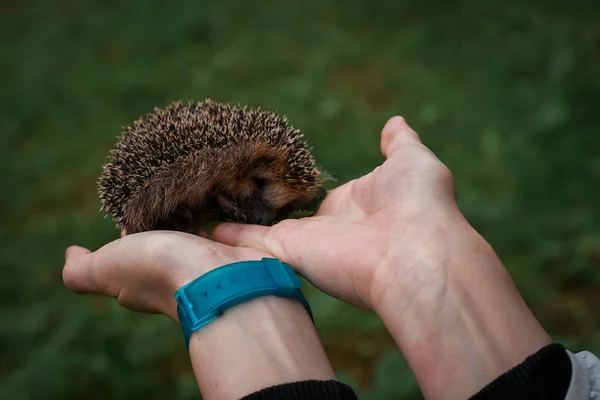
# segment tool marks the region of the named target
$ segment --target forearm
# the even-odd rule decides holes
[[[269,296],[256,299],[231,308],[222,316],[192,335],[190,343],[190,354],[194,371],[204,399],[239,399],[244,396],[262,389],[280,384],[308,380],[331,380],[336,378],[325,353],[313,323],[302,305],[294,300]]]
[[[434,257],[415,257],[415,262],[424,265],[414,265],[411,269],[416,277],[411,281],[418,284],[408,289],[400,285],[387,291],[385,301],[380,302],[381,307],[377,310],[407,359],[426,398],[433,399],[465,399],[502,374],[551,341],[548,336],[525,304],[504,267],[491,248],[470,226],[464,225],[452,233],[446,249],[436,249]],[[435,273],[422,275],[430,279],[434,277],[437,281],[419,282],[419,270],[430,270],[435,263]],[[391,305],[403,296],[412,296],[400,311]]]

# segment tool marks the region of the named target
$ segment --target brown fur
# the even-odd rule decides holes
[[[154,229],[157,222],[168,218],[175,209],[182,206],[195,210],[199,217],[190,216],[197,226],[215,219],[237,219],[222,212],[222,204],[218,203],[219,195],[235,203],[239,200],[248,199],[258,190],[253,179],[259,178],[265,181],[264,199],[275,209],[281,209],[290,204],[306,205],[314,198],[316,186],[298,187],[291,187],[282,180],[286,170],[286,154],[259,142],[243,148],[235,147],[227,147],[220,149],[210,149],[192,154],[167,168],[147,181],[146,185],[137,192],[125,208],[125,225],[130,233],[145,231]],[[196,226],[189,226],[192,231]]]
[[[321,191],[318,181],[319,172],[299,132],[288,126],[286,120],[274,114],[206,101],[195,106],[176,103],[165,110],[158,109],[144,120],[137,121],[133,128],[128,128],[112,153],[112,159],[105,167],[100,182],[100,193],[104,208],[113,215],[119,227],[130,233],[159,229],[193,231],[200,225],[213,220],[232,220],[251,223],[268,224],[308,205]]]

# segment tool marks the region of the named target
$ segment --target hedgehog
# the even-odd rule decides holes
[[[227,221],[263,225],[270,225],[302,210],[314,210],[324,193],[323,176],[301,131],[288,124],[286,117],[270,111],[206,99],[201,102],[175,102],[164,108],[158,108],[124,128],[113,149],[98,181],[98,189],[103,211],[112,218],[118,229],[128,234],[154,230],[172,230],[193,233],[207,224],[220,221]]]

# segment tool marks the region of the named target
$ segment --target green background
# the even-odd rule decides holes
[[[64,248],[73,243],[95,249],[118,236],[114,227],[100,212],[94,182],[120,128],[141,115],[175,100],[211,98],[279,110],[305,133],[320,164],[342,182],[369,172],[383,160],[378,148],[380,130],[390,116],[402,114],[456,176],[461,209],[501,256],[527,302],[553,337],[574,351],[585,349],[600,352],[600,1],[563,1],[481,0],[449,1],[191,1],[28,1],[0,0],[0,196],[0,399],[191,399],[199,396],[178,328],[164,317],[133,314],[107,299],[72,295],[62,286],[61,275]],[[320,333],[339,376],[367,399],[413,399],[421,397],[409,370],[378,319],[312,290],[310,296]]]

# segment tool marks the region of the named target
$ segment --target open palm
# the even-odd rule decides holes
[[[386,161],[369,174],[345,184],[328,193],[315,216],[294,220],[285,220],[271,227],[234,224],[219,224],[210,235],[212,239],[232,246],[249,247],[265,251],[295,267],[299,272],[321,290],[360,307],[373,309],[389,281],[406,277],[409,269],[418,264],[423,245],[433,235],[443,234],[463,218],[456,205],[453,179],[448,169],[421,142],[418,136],[401,117],[393,117],[382,130],[381,148]],[[404,266],[398,271],[397,265]]]

